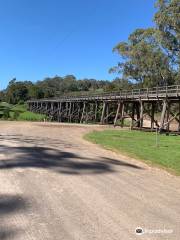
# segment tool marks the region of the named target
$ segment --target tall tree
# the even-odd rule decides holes
[[[157,31],[158,29],[157,34],[162,45],[168,52],[171,57],[175,60],[179,60],[180,54],[180,1],[178,0],[159,0],[156,2],[156,6],[158,10],[154,18],[156,25]]]
[[[173,81],[173,72],[170,64],[169,59],[163,51],[156,38],[156,31],[152,28],[147,29],[138,29],[133,32],[129,37],[127,42],[121,42],[112,50],[121,55],[122,61],[118,63],[118,66],[110,69],[110,72],[117,72],[122,74],[126,78],[130,79],[135,82],[143,86],[148,87],[152,87],[158,85],[162,85],[171,84]]]
[[[167,53],[170,59],[171,59],[171,63],[173,67],[176,72],[176,74],[175,78],[177,83],[180,84],[180,1],[178,0],[158,0],[156,4],[156,6],[158,10],[154,18],[156,24],[157,34],[158,38],[161,43],[163,48]]]
[[[29,97],[28,92],[29,87],[33,85],[32,84],[30,81],[23,81],[25,82],[20,81],[16,81],[16,79],[14,79],[10,81],[8,86],[5,92],[6,94],[6,101],[12,104],[16,104],[20,101],[24,101],[28,100]]]

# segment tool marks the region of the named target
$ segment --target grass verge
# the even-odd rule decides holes
[[[156,147],[156,133],[150,133],[137,131],[133,131],[109,130],[105,130],[103,131],[94,131],[89,133],[85,135],[85,139],[97,144],[99,144],[108,149],[115,150],[134,158],[142,160],[151,165],[161,166],[167,170],[176,174],[176,175],[180,175],[180,137],[171,135],[170,136],[162,135],[158,135],[158,140],[159,144]]]
[[[13,110],[16,110],[20,112],[18,118],[17,116],[17,120],[22,121],[43,121],[46,117],[45,115],[31,112],[27,110],[27,108],[26,104],[21,104],[23,105],[15,105],[13,108]]]
[[[21,115],[19,115],[17,120],[22,121],[42,121],[47,117],[44,115],[35,113],[27,111],[26,111],[22,113],[19,114]]]

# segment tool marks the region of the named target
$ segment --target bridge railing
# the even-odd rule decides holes
[[[96,97],[110,97],[119,96],[124,98],[125,97],[129,97],[127,96],[134,97],[132,96],[137,97],[146,96],[155,95],[159,96],[171,94],[180,94],[180,85],[173,85],[169,86],[160,87],[148,88],[137,89],[127,90],[122,90],[118,91],[108,92],[97,93],[97,92],[89,94],[87,91],[87,94],[82,94],[66,96],[62,96],[62,98],[67,98],[65,99],[72,98],[77,98]]]
[[[104,97],[111,98],[117,98],[115,97],[122,98],[129,98],[146,97],[157,96],[155,97],[169,96],[171,95],[176,96],[180,96],[180,85],[170,85],[172,86],[168,86],[149,88],[136,89],[128,90],[122,90],[118,91],[108,92],[96,93],[98,92],[90,93],[89,95],[88,91],[85,95],[84,91],[82,95],[80,92],[72,95],[63,95],[57,98],[47,99],[41,99],[38,101],[47,100],[54,100],[63,99],[68,100],[66,99],[93,98],[106,98]]]

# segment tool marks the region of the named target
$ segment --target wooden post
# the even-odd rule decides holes
[[[71,117],[71,121],[73,121],[74,123],[75,117],[74,115],[76,106],[75,102],[72,102],[72,106]]]
[[[65,108],[66,112],[65,110],[65,117],[67,121],[68,119],[68,111],[69,107],[68,106],[68,102],[66,102]]]
[[[50,102],[50,109],[49,114],[51,122],[53,118],[53,108],[54,110],[53,102]]]
[[[122,105],[121,101],[120,103],[119,101],[118,104],[116,114],[114,121],[114,128],[116,126],[116,122],[117,122],[120,110],[120,108]]]
[[[165,114],[166,112],[167,106],[167,102],[165,99],[163,102],[163,107],[161,115],[160,124],[160,129],[161,131],[164,127]]]
[[[78,111],[77,116],[78,114],[77,118],[77,122],[80,122],[81,120],[80,116],[81,118],[80,112],[81,114],[81,103],[78,103],[77,105]]]
[[[28,102],[28,109],[30,112],[32,108],[31,107],[31,103]]]
[[[70,102],[69,105],[68,118],[69,122],[71,122],[71,116],[72,106],[72,102]]]
[[[89,114],[91,107],[90,103],[88,104],[87,102],[86,107],[85,111],[86,109],[85,114],[85,123],[87,123],[89,118]]]
[[[103,102],[103,107],[101,117],[101,124],[104,124],[104,120],[106,108],[106,102]]]
[[[97,118],[97,114],[98,104],[99,103],[95,102],[95,109],[94,118],[94,122],[96,122]]]
[[[124,110],[125,106],[123,101],[122,103],[121,110],[121,120],[120,118],[121,122],[121,126],[123,129],[124,125]]]
[[[167,105],[166,116],[166,123],[167,123],[166,127],[166,131],[169,132],[170,126],[169,118],[170,114],[170,101]]]
[[[53,111],[54,107],[53,102],[51,102],[51,111]]]
[[[61,114],[62,106],[62,102],[59,102],[58,105],[58,121],[61,122]]]
[[[179,102],[179,117],[178,128],[178,132],[180,132],[180,100]]]
[[[45,112],[49,118],[48,106],[48,102],[46,102],[45,111]]]
[[[144,127],[143,126],[143,103],[141,99],[140,101],[140,128]]]
[[[43,104],[43,113],[45,113],[46,107],[45,101]]]
[[[139,102],[136,102],[136,108],[137,122],[137,127],[140,127],[140,106]]]
[[[40,105],[39,113],[42,113],[43,106],[43,102],[41,102]]]
[[[155,106],[154,102],[152,102],[151,113],[151,130],[155,129],[154,128],[154,118],[155,110]]]
[[[131,129],[133,129],[134,122],[135,108],[135,103],[132,103],[132,113],[131,118],[132,120],[131,125]]]
[[[52,101],[51,103],[51,121],[53,117],[53,115],[54,105]]]
[[[108,125],[109,112],[109,103],[106,103],[106,109],[105,114],[106,112],[105,116],[106,115],[105,121]]]
[[[84,117],[86,106],[86,102],[84,102],[83,105],[83,110],[81,118],[80,123],[83,123]]]

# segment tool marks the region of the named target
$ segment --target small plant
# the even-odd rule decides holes
[[[9,120],[26,121],[44,121],[45,118],[46,120],[46,116],[42,114],[33,113],[28,111],[27,112],[27,107],[25,103],[21,101],[20,104],[15,105],[11,105],[5,102],[1,102],[0,105],[0,118],[2,119]]]
[[[14,111],[13,118],[14,120],[18,120],[18,119],[20,115],[21,114],[17,111]]]

